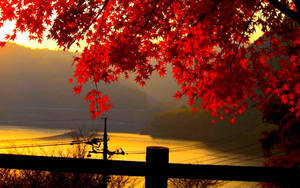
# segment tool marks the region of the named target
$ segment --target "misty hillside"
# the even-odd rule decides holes
[[[217,150],[225,151],[229,149],[233,152],[236,152],[231,148],[243,148],[247,146],[251,147],[252,153],[243,153],[249,155],[256,155],[262,151],[258,140],[262,137],[262,132],[268,130],[274,129],[274,125],[263,122],[261,112],[256,109],[249,109],[243,114],[238,116],[234,124],[229,123],[230,117],[224,117],[224,120],[220,120],[212,118],[211,115],[201,110],[197,110],[194,114],[191,108],[182,108],[175,110],[171,110],[155,114],[150,124],[149,123],[141,133],[150,135],[155,138],[167,138],[185,140],[190,140],[199,141],[208,146]],[[242,153],[245,151],[237,150],[238,153]],[[212,119],[216,120],[215,123],[211,123]]]
[[[50,125],[42,120],[69,119],[75,118],[85,119],[89,119],[88,106],[84,99],[85,93],[80,96],[74,96],[72,89],[73,86],[67,81],[72,75],[74,68],[72,65],[74,54],[65,52],[42,50],[33,50],[12,44],[8,44],[5,48],[0,48],[0,84],[1,88],[0,97],[0,120],[4,121],[18,121],[17,123],[34,125],[44,127]],[[121,83],[112,85],[100,85],[101,89],[104,93],[108,94],[114,106],[109,115],[112,118],[118,119],[120,125],[120,120],[129,121],[135,132],[152,118],[152,113],[157,103],[154,97],[149,96],[143,91],[139,89],[128,81],[122,81]],[[130,128],[117,126],[113,131],[132,132]],[[52,122],[50,126],[55,127],[60,126],[65,126],[66,122]],[[88,122],[84,121],[79,123],[82,124],[88,124]],[[80,124],[77,122],[67,123],[69,124]],[[112,122],[110,124],[117,124]]]
[[[71,76],[74,69],[72,66],[73,54],[65,52],[61,52],[42,50],[33,50],[10,44],[8,46],[0,50],[0,56],[1,60],[0,65],[0,83],[1,87],[0,100],[0,105],[19,106],[25,106],[60,107],[86,107],[86,103],[83,99],[84,95],[82,97],[74,96],[72,92],[72,85],[67,81]],[[124,84],[118,84],[114,85],[107,85],[101,86],[102,90],[109,95],[117,108],[146,108],[148,102],[145,93]],[[123,96],[119,96],[121,92]]]
[[[179,88],[179,87],[173,77],[172,71],[171,67],[167,67],[167,69],[166,73],[164,77],[162,77],[156,72],[153,73],[150,78],[147,82],[145,87],[139,89],[158,100],[163,101],[169,101],[174,100],[173,97],[176,92]],[[130,83],[134,84],[136,83],[132,82]]]
[[[166,74],[162,77],[156,72],[155,72],[151,75],[147,81],[145,86],[143,87],[139,87],[134,80],[134,76],[133,76],[128,80],[121,80],[121,84],[123,82],[128,83],[139,90],[146,93],[149,96],[160,103],[159,104],[160,109],[165,110],[170,110],[179,108],[183,106],[188,106],[187,104],[187,100],[182,99],[180,100],[173,97],[175,94],[180,88],[176,81],[174,80],[171,66],[167,66],[166,70]],[[156,64],[153,59],[153,64]]]

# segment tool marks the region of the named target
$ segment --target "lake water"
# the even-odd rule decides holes
[[[112,159],[120,160],[141,161],[145,161],[146,146],[162,146],[170,148],[169,159],[170,163],[211,164],[238,165],[261,166],[263,161],[262,158],[251,155],[232,153],[231,150],[223,151],[212,149],[203,143],[195,141],[164,139],[155,139],[146,135],[123,133],[109,133],[109,150],[113,151],[121,147],[125,151],[126,155],[114,155]],[[0,153],[22,154],[45,155],[70,156],[70,153],[78,146],[74,145],[70,145],[72,139],[56,136],[69,132],[66,130],[44,129],[37,129],[15,126],[0,126]],[[230,183],[223,186],[224,187],[232,187],[236,186],[247,187],[252,187],[253,184]],[[101,158],[101,154],[93,154],[91,158]],[[251,153],[251,144],[247,147],[243,149],[248,149]],[[91,150],[88,146],[86,149]]]

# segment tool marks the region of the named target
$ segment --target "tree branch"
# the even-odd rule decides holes
[[[95,24],[95,22],[102,13],[109,1],[110,0],[105,0],[105,1],[101,9],[96,16],[91,22],[80,34],[81,35],[87,31],[91,26],[94,22]]]
[[[218,0],[215,4],[210,10],[209,12],[202,14],[197,17],[197,21],[196,22],[192,24],[192,26],[199,25],[197,24],[201,21],[209,14],[217,8],[219,4],[222,0]]]
[[[154,13],[156,8],[159,1],[160,0],[156,0],[156,1],[148,18],[144,25],[138,30],[133,38],[135,38],[137,34],[145,28],[149,23],[151,18]]]
[[[235,53],[231,62],[230,63],[230,73],[231,71],[231,67],[233,62],[234,62],[238,52],[239,48],[244,37],[245,33],[247,30],[249,26],[252,22],[252,19],[256,11],[261,4],[262,2],[262,0],[261,0],[254,10],[249,20],[248,21],[248,22],[243,31],[241,35],[241,37],[237,47],[235,51]]]
[[[294,3],[299,14],[300,10],[300,0],[293,0]]]
[[[276,8],[283,13],[294,20],[299,24],[300,24],[300,13],[298,9],[298,12],[296,12],[288,8],[281,3],[277,0],[268,0],[269,2],[270,3]],[[296,4],[296,6],[300,4],[298,1]],[[297,9],[299,8],[298,6]],[[299,0],[295,0],[297,1]]]
[[[81,36],[82,35],[87,31],[88,31],[91,26],[95,23],[98,18],[102,13],[109,1],[110,0],[105,0],[105,1],[101,9],[95,17],[90,23],[90,24],[83,29],[77,36]],[[74,36],[74,40],[68,44],[69,48],[76,40]]]

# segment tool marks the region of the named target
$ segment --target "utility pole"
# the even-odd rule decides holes
[[[88,144],[92,146],[92,151],[89,151],[88,157],[91,157],[91,153],[95,153],[98,154],[102,153],[103,155],[103,159],[104,161],[108,160],[108,154],[109,156],[116,155],[125,155],[125,153],[122,148],[120,148],[115,151],[109,151],[108,147],[108,143],[107,124],[107,117],[104,117],[100,119],[104,119],[104,128],[103,139],[99,138],[95,138],[90,141],[86,142]],[[101,188],[107,188],[107,185],[110,179],[109,175],[105,173],[103,173],[102,176],[102,180],[101,185],[100,183]],[[101,142],[103,142],[103,149],[99,148],[101,147]]]
[[[104,117],[104,127],[103,142],[104,146],[103,147],[103,160],[107,160],[108,147],[107,130],[107,117]],[[103,178],[102,176],[103,180],[102,178],[102,186],[100,187],[107,188],[107,184],[109,180],[109,176],[108,178],[107,174],[102,174]]]
[[[103,140],[104,144],[103,151],[103,160],[107,160],[108,146],[107,141],[108,143],[107,134],[107,117],[105,117],[104,120],[104,129]]]

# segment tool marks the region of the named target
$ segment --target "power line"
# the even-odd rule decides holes
[[[255,160],[264,159],[264,157],[262,156],[250,156],[241,160],[249,160],[247,161],[251,160]],[[212,164],[217,164],[223,162],[225,162],[231,159],[225,159],[227,160],[218,161]],[[283,154],[283,152],[281,151],[277,151],[279,152],[274,152],[273,155]],[[232,162],[235,163],[237,162]]]
[[[13,149],[26,148],[41,147],[57,146],[62,145],[69,145],[82,144],[86,142],[85,140],[80,140],[82,141],[75,141],[67,142],[57,143],[53,144],[55,143],[50,144],[46,143],[44,144],[28,145],[16,146],[12,146],[0,147],[0,150],[5,149]]]
[[[221,145],[216,143],[227,141],[224,145],[232,141],[235,141],[236,136],[241,136],[241,134],[245,134],[248,131],[252,129],[253,128],[247,128],[249,129],[242,130],[237,133],[231,134],[232,135],[222,137],[215,140],[211,140],[211,137],[207,137],[201,140],[201,143],[189,145],[182,146],[171,148],[169,149],[175,151],[178,149],[185,148],[194,147],[202,145],[218,146],[222,146]],[[231,138],[233,139],[230,139]]]
[[[238,151],[243,151],[244,149],[248,149],[254,146],[258,145],[258,143],[251,143],[253,144],[249,144],[237,147],[223,151],[218,152],[213,154],[205,155],[207,156],[211,156],[220,154],[228,153],[232,153]],[[218,159],[220,156],[216,157],[208,159],[207,159],[201,162],[210,161],[216,159]],[[226,156],[226,154],[225,155],[221,155],[221,157],[224,156]],[[256,149],[255,147],[254,149]]]
[[[217,161],[211,164],[218,164],[230,161],[230,164],[238,163],[242,163],[246,161],[253,160],[259,160],[259,159],[263,160],[264,158],[261,156],[251,156],[244,158],[240,158],[240,156],[233,156],[235,157],[231,157],[221,160]],[[237,161],[232,161],[232,160],[236,160]]]
[[[45,137],[38,137],[36,138],[24,138],[10,139],[4,139],[0,140],[0,142],[13,142],[22,141],[27,140],[25,141],[32,140],[39,140]]]
[[[218,159],[221,157],[227,157],[226,153],[233,153],[237,151],[241,151],[245,149],[249,149],[249,147],[252,147],[258,145],[258,143],[253,143],[249,144],[240,146],[225,150],[217,152],[218,153],[206,154],[208,155],[203,155],[189,159],[181,161],[178,162],[184,162],[193,160],[198,159],[202,156],[202,157],[213,156],[215,157],[209,158],[205,160],[204,161],[210,161]],[[223,154],[223,155],[216,157],[217,156],[214,156],[219,154]],[[203,162],[203,160],[201,161],[202,162]],[[254,149],[256,149],[255,147]]]
[[[82,118],[78,118],[74,119],[39,119],[41,120],[37,119],[34,120],[30,119],[13,120],[4,120],[0,121],[0,123],[11,123],[26,122],[30,121],[31,122],[44,121],[48,122],[49,120],[49,122],[62,121],[97,121],[97,119],[100,123],[99,119]],[[108,120],[118,122],[134,123],[138,123],[137,122],[125,120],[112,118],[107,118]],[[101,120],[104,118],[100,118]]]
[[[126,154],[131,154],[135,155],[140,154],[146,154],[146,152],[126,152]]]
[[[233,153],[225,155],[217,156],[213,157],[203,160],[201,160],[201,163],[205,162],[208,163],[215,162],[217,160],[221,160],[219,159],[225,160],[223,159],[228,160],[233,158],[231,157],[236,158],[237,154],[240,159],[243,155],[256,154],[254,155],[259,155],[262,153],[255,152],[255,153],[253,152],[257,150],[247,150],[249,151],[245,151],[241,154],[235,153]],[[199,158],[195,158],[193,159],[197,159]]]
[[[249,149],[245,147],[252,147],[256,145],[258,145],[258,143],[253,143],[245,145],[229,149],[230,150],[226,150],[220,151],[212,154],[204,155],[207,156],[212,156],[220,154],[223,154],[227,152],[231,152],[240,150],[247,149]],[[178,148],[185,148],[187,149],[178,150],[174,150],[169,152],[179,152],[195,150],[200,149],[198,148],[186,148],[186,146],[182,147],[175,147]],[[143,151],[130,151],[128,152],[126,153],[128,154],[147,154]],[[187,161],[189,160],[185,160],[183,161],[179,161],[182,162]],[[202,145],[206,145],[202,143],[201,144]],[[201,145],[199,144],[197,144],[197,145]],[[191,145],[186,145],[189,146]],[[188,159],[191,160],[193,159]],[[203,154],[202,156],[204,156]]]
[[[217,161],[211,164],[216,164],[223,163],[229,161],[233,161],[231,160],[237,159],[239,161],[243,161],[253,159],[259,158],[263,159],[263,157],[261,156],[250,156],[245,158],[241,158],[241,156],[232,156],[225,158],[222,160]],[[253,153],[249,151],[249,152],[243,154],[253,154]],[[256,152],[255,154],[257,154]],[[214,160],[216,160],[215,158]]]

